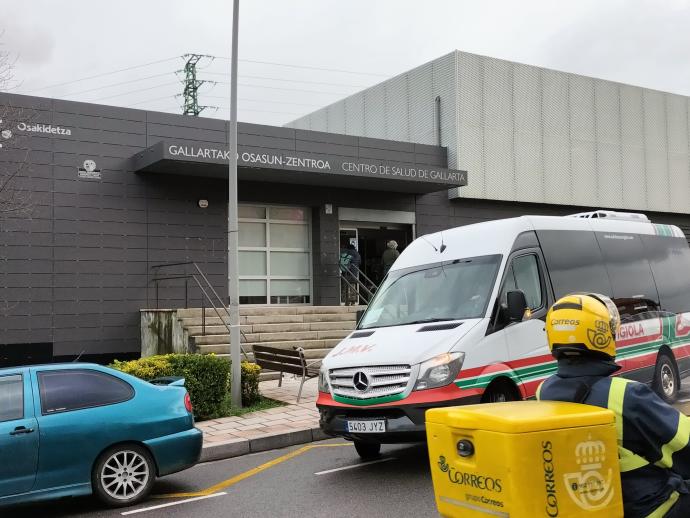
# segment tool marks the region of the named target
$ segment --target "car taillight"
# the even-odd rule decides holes
[[[185,407],[188,412],[192,413],[193,409],[190,396],[189,397],[189,393],[185,393],[184,399],[184,403]]]

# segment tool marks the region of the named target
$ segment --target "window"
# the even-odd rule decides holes
[[[684,238],[677,238],[662,236],[644,235],[642,240],[654,277],[660,300],[661,310],[677,313],[690,311],[690,250]]]
[[[20,375],[11,375],[7,376],[0,376],[0,422],[22,419],[24,415],[23,384],[23,377]]]
[[[650,267],[640,235],[609,232],[597,232],[596,237],[600,246],[612,287],[612,293],[604,293],[612,298],[619,310],[621,317],[624,321],[636,315],[658,310],[658,295]]]
[[[238,208],[239,220],[239,274],[240,304],[307,304],[311,301],[312,277],[309,213],[309,209],[293,207],[242,205]]]
[[[521,290],[524,292],[527,302],[528,307],[532,310],[539,309],[542,305],[542,288],[539,273],[539,269],[536,256],[531,254],[517,257],[512,261],[511,272],[514,277],[514,288],[509,288]]]
[[[111,375],[93,370],[80,369],[78,370],[67,370],[45,371],[38,373],[42,411],[43,415],[54,413],[107,405],[123,402],[131,399],[134,395],[134,390],[129,384]]]
[[[541,230],[537,232],[544,254],[544,258],[550,274],[556,300],[565,295],[576,292],[592,292],[610,295],[612,291],[609,279],[600,249],[593,232],[587,231]]]

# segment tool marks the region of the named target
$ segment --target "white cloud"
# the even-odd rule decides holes
[[[686,55],[690,42],[688,1],[621,0],[564,2],[538,1],[378,0],[241,0],[240,58],[247,59],[395,75],[456,49],[667,90],[690,94],[690,69]],[[191,4],[182,0],[121,0],[114,2],[33,0],[29,1],[0,0],[6,32],[4,44],[20,56],[16,71],[24,92],[63,82],[191,52],[230,56],[231,4],[230,0],[199,0]],[[265,65],[245,62],[240,63],[240,119],[277,125],[383,79],[379,77]],[[57,96],[113,104],[171,111],[180,103],[174,95],[182,90],[172,72],[184,65],[182,59],[39,91],[36,95]],[[202,86],[200,102],[227,107],[228,85]],[[199,73],[206,80],[227,81],[228,61],[217,60]],[[228,116],[224,107],[216,115]],[[298,83],[304,81],[333,84]],[[259,79],[255,76],[283,79]]]

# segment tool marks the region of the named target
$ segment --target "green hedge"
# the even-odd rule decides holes
[[[230,362],[211,354],[207,355],[195,354],[170,354],[147,357],[137,360],[122,362],[116,360],[111,367],[148,381],[161,376],[180,376],[185,378],[185,384],[193,404],[195,414],[198,419],[202,420],[221,416],[223,403],[229,391],[230,367]],[[250,405],[259,399],[258,381],[261,368],[253,363],[242,362],[242,397],[244,405]]]
[[[242,396],[242,406],[250,406],[256,403],[260,400],[259,385],[259,376],[261,371],[261,367],[254,363],[242,362],[241,380]]]

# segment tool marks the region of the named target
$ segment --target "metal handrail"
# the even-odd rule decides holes
[[[349,266],[340,265],[341,280],[345,281],[348,286],[356,292],[358,296],[358,300],[361,299],[367,306],[375,294],[374,293],[378,287],[370,278],[365,275],[363,271],[354,265],[347,265]],[[360,276],[364,278],[370,285],[365,284],[360,278]],[[361,293],[364,291],[365,296]]]
[[[160,281],[166,280],[185,279],[185,308],[188,308],[188,286],[186,279],[193,279],[203,294],[202,301],[202,337],[206,334],[205,330],[206,324],[204,300],[208,301],[211,307],[219,318],[230,334],[230,327],[221,314],[218,308],[197,277],[194,273],[186,273],[184,274],[161,277],[156,276],[150,281],[155,283],[156,295],[156,309],[158,309],[159,303],[158,289]],[[197,272],[206,284],[206,288],[209,289],[224,310],[228,319],[231,317],[228,309],[206,276],[195,262],[189,261],[190,262],[168,263],[153,265],[149,268],[155,270],[172,267],[185,266],[193,265]],[[240,348],[242,353],[247,361],[249,359],[247,353],[240,342]],[[240,327],[240,333],[246,342],[247,338]]]

